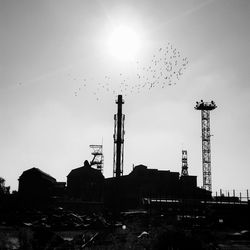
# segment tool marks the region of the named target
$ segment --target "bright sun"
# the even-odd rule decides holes
[[[115,28],[111,34],[110,35],[107,42],[108,48],[109,53],[119,60],[124,61],[130,61],[134,59],[138,52],[140,48],[140,40],[138,36],[134,30],[128,27],[124,26],[120,26],[116,28]]]

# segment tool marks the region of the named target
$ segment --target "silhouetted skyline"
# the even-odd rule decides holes
[[[112,176],[113,166],[113,116],[116,112],[115,100],[118,94],[122,94],[125,102],[123,111],[125,115],[124,174],[131,172],[133,164],[144,164],[151,168],[181,172],[181,153],[183,149],[188,151],[189,174],[198,176],[198,185],[202,186],[201,135],[201,121],[200,113],[194,110],[196,100],[215,101],[218,107],[211,115],[211,150],[213,191],[220,189],[249,189],[249,125],[249,76],[250,4],[248,0],[196,1],[95,1],[41,1],[21,0],[17,2],[3,0],[0,4],[1,53],[0,66],[0,153],[1,175],[12,189],[17,189],[18,178],[24,170],[34,167],[39,168],[49,173],[59,181],[65,181],[66,174],[72,169],[82,166],[85,159],[92,160],[90,144],[100,144],[103,138],[104,166],[104,173],[106,177]],[[106,40],[115,25],[126,25],[135,31],[141,42],[137,54],[132,62],[119,60],[108,53]],[[162,65],[170,62],[177,67],[177,71],[170,72]],[[181,75],[176,76],[182,61],[186,65]],[[174,49],[179,60],[176,66],[171,56]]]

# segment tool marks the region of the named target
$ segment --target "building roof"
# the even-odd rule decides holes
[[[147,166],[141,164],[136,166],[135,166],[133,170],[129,175],[133,176],[136,175],[136,176],[139,175],[178,175],[179,177],[179,173],[177,172],[170,172],[170,170],[164,170],[152,169],[148,169]]]
[[[72,175],[77,176],[77,175],[86,174],[90,174],[88,173],[94,174],[99,177],[101,178],[105,178],[104,177],[100,170],[92,168],[88,162],[86,160],[84,163],[84,166],[71,170],[71,172],[66,176],[68,177]]]
[[[25,170],[19,178],[19,179],[25,176],[29,176],[27,175],[34,173],[38,174],[43,178],[48,180],[52,182],[56,182],[56,179],[48,174],[44,172],[38,168],[32,167],[34,168],[31,168],[27,170]]]

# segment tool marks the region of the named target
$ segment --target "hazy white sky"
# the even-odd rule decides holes
[[[104,173],[106,177],[112,176],[113,163],[113,115],[116,111],[115,97],[104,90],[99,92],[98,101],[92,91],[107,75],[114,76],[109,82],[114,88],[117,84],[115,76],[121,71],[124,77],[130,77],[130,85],[139,84],[131,76],[134,72],[134,65],[130,62],[119,61],[107,53],[106,42],[113,26],[122,24],[132,28],[141,39],[141,47],[137,57],[142,64],[161,47],[170,43],[189,59],[189,65],[176,85],[165,88],[158,88],[138,94],[132,94],[125,97],[124,113],[126,114],[125,129],[125,150],[124,173],[130,173],[133,164],[144,164],[151,168],[165,169],[181,172],[181,149],[188,149],[189,174],[198,175],[198,184],[202,186],[201,143],[201,128],[200,113],[193,109],[197,100],[214,100],[219,107],[211,113],[212,175],[213,190],[224,189],[249,189],[250,121],[249,99],[250,67],[250,0],[224,0],[214,1],[186,0],[170,1],[98,0],[94,1],[70,0],[0,0],[0,161],[1,169],[0,174],[13,189],[17,189],[18,179],[23,171],[32,167],[37,167],[50,174],[59,181],[66,181],[66,177],[71,169],[82,166],[85,159],[91,160],[91,151],[88,145],[104,142]],[[88,84],[85,88],[81,87],[84,81]]]

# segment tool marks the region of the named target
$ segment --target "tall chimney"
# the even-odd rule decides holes
[[[122,95],[118,95],[118,98],[116,102],[117,106],[117,113],[114,117],[114,123],[115,121],[114,128],[114,157],[113,176],[115,177],[119,177],[124,174],[123,173],[123,163],[124,143],[124,124],[125,116],[122,112],[122,106],[124,103],[123,98],[122,100]]]

